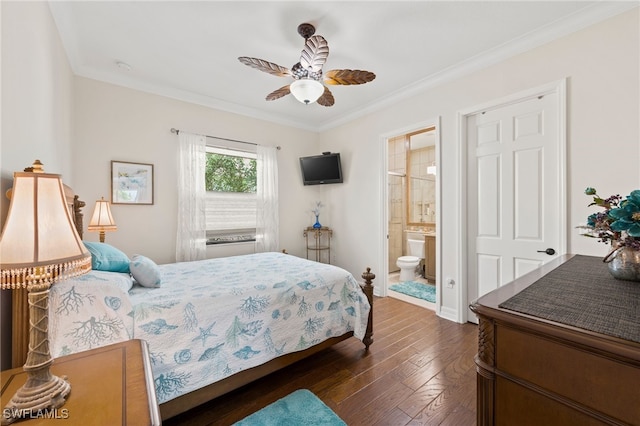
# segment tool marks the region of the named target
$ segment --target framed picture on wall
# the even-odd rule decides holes
[[[118,161],[111,161],[111,187],[112,192],[111,201],[112,204],[128,204],[151,205],[155,202],[153,196],[154,190],[153,185],[154,181],[153,168],[153,164],[137,163]]]

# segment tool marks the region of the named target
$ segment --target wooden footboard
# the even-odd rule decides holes
[[[349,332],[344,335],[332,338],[305,350],[291,353],[281,356],[261,365],[240,372],[207,386],[175,398],[160,405],[161,418],[165,420],[182,413],[254,381],[332,346],[353,336],[353,332]],[[365,280],[361,286],[371,306],[366,333],[363,339],[366,353],[373,342],[373,288],[372,280],[376,277],[368,267],[361,277]]]
[[[368,350],[370,345],[373,343],[373,290],[374,288],[372,282],[375,278],[375,274],[371,273],[371,268],[368,267],[361,277],[366,281],[361,286],[370,304],[371,308],[369,312],[367,327],[363,342],[365,345],[366,350]]]

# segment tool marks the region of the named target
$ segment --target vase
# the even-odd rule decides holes
[[[316,219],[316,221],[313,226],[313,228],[318,229],[319,229],[323,226],[319,223],[319,215],[315,215]]]
[[[627,247],[621,247],[611,251],[603,260],[603,262],[607,263],[610,274],[616,279],[632,281],[640,281],[640,250]]]

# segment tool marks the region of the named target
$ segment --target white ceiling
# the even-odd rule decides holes
[[[54,1],[50,7],[74,72],[78,75],[309,130],[320,131],[340,124],[438,83],[491,64],[637,6],[639,2],[553,1],[442,1],[365,1],[341,2],[319,1],[104,1]],[[346,68],[373,71],[377,77],[373,82],[357,86],[330,86],[336,102],[334,106],[303,105],[290,96],[272,101],[265,101],[266,94],[291,82],[290,78],[277,77],[245,66],[236,59],[240,56],[257,57],[289,68],[299,60],[305,40],[297,34],[297,25],[310,22],[328,42],[331,51],[323,70]],[[117,66],[119,60],[131,66],[130,71]]]

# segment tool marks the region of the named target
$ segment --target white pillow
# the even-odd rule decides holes
[[[132,275],[136,282],[142,286],[147,287],[156,288],[161,286],[161,273],[157,264],[150,259],[144,256],[136,254],[132,258],[129,267]]]

